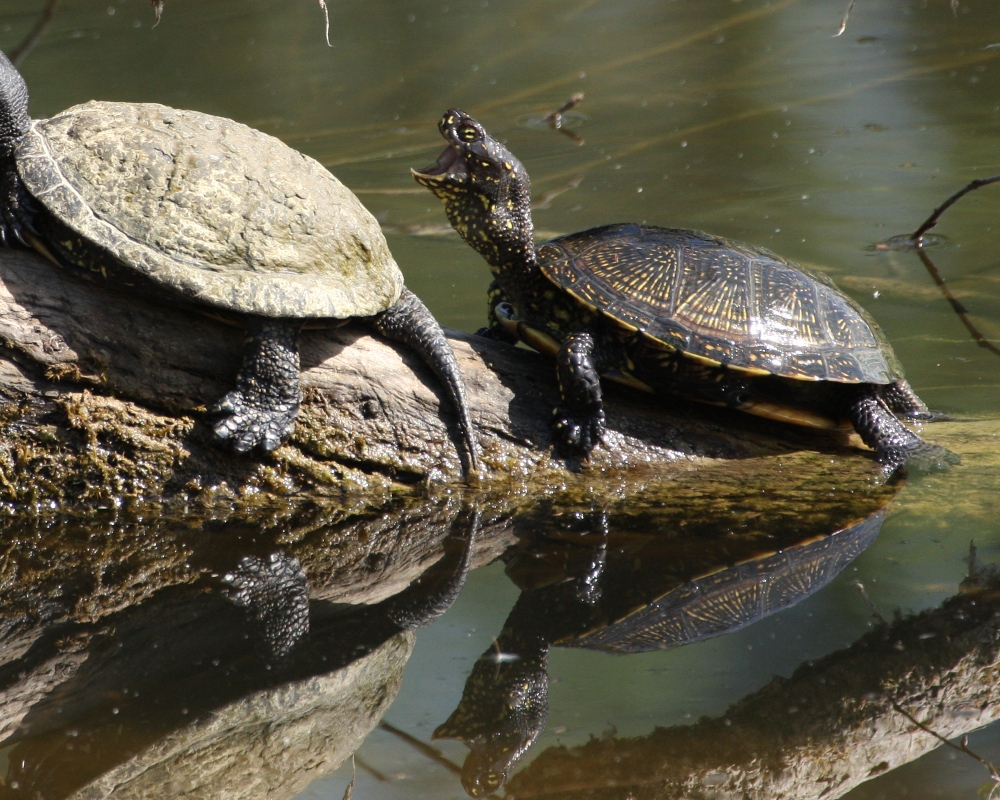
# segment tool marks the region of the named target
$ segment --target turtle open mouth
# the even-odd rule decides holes
[[[447,146],[434,164],[419,170],[410,170],[415,176],[434,180],[446,177],[463,178],[468,175],[468,171],[457,147]]]

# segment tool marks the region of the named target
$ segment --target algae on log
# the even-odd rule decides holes
[[[29,252],[0,249],[0,335],[9,347],[0,362],[0,503],[19,508],[86,501],[107,504],[167,498],[194,499],[229,497],[251,503],[262,495],[324,494],[342,497],[353,492],[376,503],[415,486],[460,481],[455,418],[436,381],[417,357],[370,335],[359,325],[303,332],[301,349],[305,403],[289,442],[265,458],[234,457],[213,444],[205,408],[226,391],[240,362],[242,330],[198,313],[154,302],[77,278]],[[840,448],[845,471],[871,465],[870,456],[840,440],[818,437],[732,412],[675,401],[658,405],[647,398],[608,388],[608,444],[597,449],[586,472],[653,464],[663,471],[684,471],[715,458],[740,459],[747,475],[756,471],[752,458],[792,453],[804,459],[801,470],[829,459],[813,450]],[[483,451],[483,480],[536,486],[562,484],[568,465],[550,456],[549,413],[557,398],[552,365],[536,353],[452,332],[452,341],[470,390],[470,404]]]

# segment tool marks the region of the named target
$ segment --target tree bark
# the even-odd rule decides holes
[[[393,495],[462,480],[455,443],[458,431],[454,415],[434,378],[417,357],[368,334],[362,323],[303,333],[301,345],[304,403],[293,434],[286,444],[267,457],[238,457],[214,444],[206,408],[230,388],[242,354],[242,330],[171,302],[155,303],[108,285],[83,281],[27,251],[0,250],[0,336],[9,346],[0,359],[0,395],[7,401],[0,416],[0,503],[20,509],[66,503],[116,504],[164,499],[253,502],[278,495],[360,495],[377,504]],[[736,413],[677,401],[661,402],[611,387],[608,392],[609,436],[586,465],[553,459],[547,421],[558,397],[551,363],[535,353],[450,331],[451,339],[469,388],[469,399],[484,458],[478,482],[541,488],[563,485],[571,473],[584,476],[641,466],[680,472],[721,459],[739,459],[751,475],[754,459],[789,455],[815,465],[830,459],[813,450],[843,449],[845,470],[873,469],[872,459],[853,443],[812,435]]]

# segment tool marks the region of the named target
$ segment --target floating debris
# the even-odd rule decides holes
[[[920,248],[946,246],[949,242],[948,238],[942,235],[932,234],[917,240],[913,234],[898,234],[877,243],[870,245],[865,249],[869,251],[879,251],[912,252]]]

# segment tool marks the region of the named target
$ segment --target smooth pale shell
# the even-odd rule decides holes
[[[270,317],[343,318],[376,314],[396,303],[404,282],[377,222],[354,195],[316,161],[292,149],[275,138],[228,119],[151,104],[92,102],[71,108],[51,119],[35,121],[16,153],[19,175],[29,191],[45,208],[82,237],[147,277],[196,301],[227,310]]]

